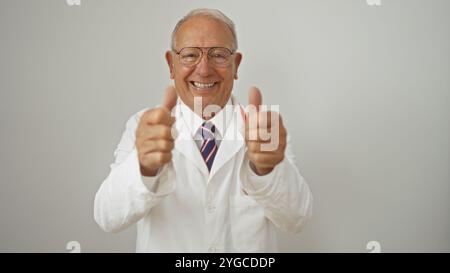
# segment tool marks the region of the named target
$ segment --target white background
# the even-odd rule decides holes
[[[67,241],[78,240],[83,251],[135,251],[135,227],[115,235],[102,232],[93,219],[93,199],[113,160],[113,152],[129,117],[137,111],[160,103],[163,91],[170,81],[163,54],[169,46],[170,34],[177,21],[191,9],[201,7],[218,8],[236,22],[240,49],[244,56],[234,93],[245,105],[249,86],[256,85],[262,90],[264,103],[279,105],[293,142],[301,173],[309,183],[315,198],[313,219],[301,233],[296,235],[280,233],[281,251],[366,252],[366,243],[373,240],[379,241],[383,251],[450,251],[449,156],[450,76],[450,2],[446,0],[382,0],[381,6],[371,8],[364,0],[242,1],[157,1],[81,0],[81,6],[68,6],[65,0],[0,0],[0,154],[0,251],[46,251],[65,252]]]

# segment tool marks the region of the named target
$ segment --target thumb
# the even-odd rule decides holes
[[[259,109],[259,107],[262,103],[262,96],[260,90],[256,87],[254,86],[250,88],[248,95],[249,101],[249,105],[253,105],[258,111]]]
[[[166,108],[170,111],[171,111],[173,107],[175,107],[177,99],[177,95],[176,92],[175,87],[171,85],[166,88],[163,100],[162,106]]]

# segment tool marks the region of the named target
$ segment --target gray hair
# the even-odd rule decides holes
[[[208,17],[219,21],[223,23],[228,27],[232,34],[233,38],[233,46],[232,50],[237,50],[238,45],[237,41],[237,37],[235,27],[233,21],[220,11],[216,9],[209,9],[203,8],[201,9],[195,9],[191,11],[180,20],[176,25],[172,33],[171,38],[171,49],[175,51],[175,37],[178,30],[182,24],[193,17],[202,16]]]

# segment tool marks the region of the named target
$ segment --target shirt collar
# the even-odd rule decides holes
[[[208,121],[211,122],[215,125],[216,131],[216,137],[222,138],[225,136],[226,130],[229,124],[233,117],[233,106],[231,96],[228,100],[226,105],[217,114],[216,112],[215,116]],[[181,113],[186,125],[189,130],[192,137],[194,138],[199,128],[205,120],[195,113],[180,99],[180,107]]]

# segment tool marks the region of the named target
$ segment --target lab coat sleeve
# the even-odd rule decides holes
[[[118,232],[126,228],[136,222],[149,213],[152,207],[156,205],[166,196],[174,191],[175,185],[169,171],[171,163],[167,164],[159,170],[155,177],[143,177],[140,172],[140,167],[137,153],[135,145],[135,133],[141,116],[145,110],[142,110],[129,119],[121,139],[114,153],[115,159],[114,163],[110,167],[110,173],[101,185],[95,197],[94,206],[94,219],[103,230],[109,232]]]
[[[248,159],[244,160],[240,175],[242,183],[243,190],[259,204],[264,208],[266,217],[274,223],[279,228],[285,231],[295,233],[299,232],[310,218],[312,214],[313,197],[307,183],[300,173],[296,166],[295,157],[291,149],[290,138],[288,134],[287,139],[287,146],[285,152],[285,158],[268,174],[263,176],[259,176],[251,169]]]

